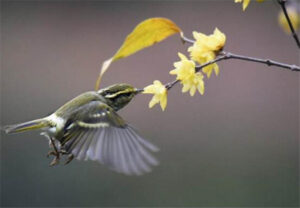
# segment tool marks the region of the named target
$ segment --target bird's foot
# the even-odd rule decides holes
[[[59,159],[61,159],[57,156],[55,156],[51,163],[48,165],[52,167],[53,166],[57,165],[59,163]]]
[[[68,154],[67,158],[64,164],[65,165],[69,164],[74,158],[74,155],[72,154]]]
[[[60,159],[60,153],[54,150],[50,150],[47,154],[47,158],[48,157],[52,155],[54,156],[54,158],[50,164],[48,165],[50,166],[54,166],[58,164]]]
[[[58,164],[60,159],[60,156],[63,155],[67,155],[67,158],[64,164],[65,165],[69,164],[74,158],[74,155],[69,153],[63,149],[62,149],[58,151],[52,150],[50,150],[47,154],[48,159],[52,154],[54,157],[54,159],[52,161],[49,165],[50,166],[54,166]]]
[[[48,159],[51,155],[56,156],[57,156],[57,152],[53,150],[52,150],[48,151],[48,152],[46,156]]]

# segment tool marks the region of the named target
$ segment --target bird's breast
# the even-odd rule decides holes
[[[54,136],[59,134],[59,132],[61,132],[64,128],[66,121],[67,120],[63,118],[59,116],[58,116],[54,113],[52,114],[46,118],[52,125],[51,126],[48,130],[49,134],[50,134]]]

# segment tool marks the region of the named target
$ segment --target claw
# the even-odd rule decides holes
[[[60,152],[58,152],[54,150],[50,150],[47,155],[48,158],[51,154],[52,156],[53,154],[54,158],[50,164],[48,165],[50,166],[54,166],[58,164],[60,159]]]
[[[50,166],[52,167],[53,166],[57,165],[59,162],[59,157],[56,156],[49,165]]]
[[[50,157],[48,156],[54,155],[52,156],[57,156],[57,154],[54,150],[50,150],[47,154],[48,155],[46,155],[48,159]]]
[[[62,149],[58,151],[60,152],[59,153],[63,155],[69,154],[66,150]]]
[[[47,157],[51,156],[51,155],[55,156],[51,163],[50,162],[49,166],[54,166],[58,164],[60,159],[60,154],[63,155],[68,155],[67,158],[67,159],[64,164],[65,165],[66,165],[71,162],[74,158],[74,156],[73,155],[68,153],[66,150],[62,149],[57,152],[55,150],[51,150],[47,153]]]
[[[65,165],[69,164],[74,158],[74,155],[73,154],[69,154],[67,157],[67,159],[64,164]]]

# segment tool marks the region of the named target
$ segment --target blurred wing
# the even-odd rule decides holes
[[[159,149],[139,136],[133,128],[126,124],[122,118],[111,108],[107,105],[99,101],[92,101],[80,117],[84,119],[77,120],[67,128],[62,144],[64,149],[69,153],[73,154],[76,159],[83,160],[91,159],[90,160],[98,161],[115,171],[129,175],[140,175],[146,172],[150,172],[153,165],[157,165],[158,161],[147,151],[149,150],[155,152]]]

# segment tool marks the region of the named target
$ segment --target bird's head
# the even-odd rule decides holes
[[[105,98],[106,101],[108,105],[112,107],[115,111],[117,111],[127,105],[131,100],[134,96],[143,91],[142,89],[138,89],[128,84],[115,84],[110,86],[99,90],[98,93]]]

